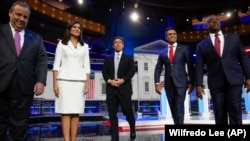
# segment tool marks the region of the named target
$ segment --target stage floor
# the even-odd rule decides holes
[[[140,116],[136,116],[136,129],[137,137],[135,141],[165,141],[165,131],[164,129],[165,125],[173,125],[172,119],[171,117],[167,117],[155,115],[144,115]],[[87,117],[82,118],[80,123],[77,137],[77,141],[111,141],[110,135],[109,120],[107,114],[103,115],[101,120],[99,117],[95,119],[100,119],[99,121],[95,121],[91,120],[91,121],[85,120],[89,118],[89,114],[87,115],[81,115]],[[63,141],[63,138],[61,130],[61,124],[59,120],[51,122],[49,121],[41,123],[35,124],[31,124],[29,128],[29,141]],[[209,116],[194,115],[185,118],[184,122],[186,125],[190,124],[194,125],[199,124],[210,125],[214,124],[214,119],[212,115]],[[120,141],[129,141],[129,137],[130,131],[128,124],[123,114],[118,114],[119,120],[119,131]],[[243,114],[243,124],[250,125],[250,114]],[[90,117],[93,118],[93,115]]]
[[[173,125],[173,121],[171,117],[162,116],[154,115],[143,115],[141,116],[136,116],[136,130],[140,131],[151,130],[164,130],[166,124],[167,125]],[[212,114],[208,115],[194,115],[186,117],[185,116],[184,123],[184,124],[189,125],[187,124],[198,125],[214,125],[215,123],[214,118]],[[119,117],[119,128],[121,132],[125,132],[129,131],[129,125],[127,121],[126,120],[125,116],[121,115]],[[243,125],[250,125],[250,114],[243,114]],[[105,116],[107,126],[109,126],[109,117],[107,116]]]

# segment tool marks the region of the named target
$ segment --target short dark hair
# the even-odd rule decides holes
[[[114,44],[114,42],[116,39],[120,39],[124,45],[124,41],[123,37],[119,36],[115,36],[112,41],[112,44]]]
[[[67,45],[69,40],[70,40],[70,30],[74,24],[78,23],[80,26],[80,30],[81,28],[80,34],[78,38],[78,42],[83,46],[84,45],[83,36],[82,38],[83,27],[80,21],[78,20],[71,20],[68,24],[66,29],[65,32],[64,36],[62,40],[62,44]]]
[[[169,30],[175,30],[175,31],[177,30],[173,27],[167,27],[165,31],[165,37],[167,33]]]

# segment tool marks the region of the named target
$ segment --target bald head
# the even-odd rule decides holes
[[[206,20],[206,24],[207,28],[210,33],[217,33],[221,30],[221,26],[219,18],[215,15],[213,15],[209,16]]]

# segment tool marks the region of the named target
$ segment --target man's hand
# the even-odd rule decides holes
[[[250,92],[250,79],[246,79],[244,87],[245,89],[246,87],[246,91],[247,93]]]
[[[125,82],[123,79],[117,78],[116,79],[108,80],[108,83],[113,86],[115,87],[119,87],[121,85]]]
[[[110,80],[112,79],[108,80],[108,84],[113,85],[111,86],[118,87],[119,85],[117,83],[116,79],[114,79]]]
[[[194,85],[192,84],[188,84],[188,89],[187,87],[188,93],[189,94],[193,91],[194,87]]]
[[[123,79],[117,78],[118,79],[114,79],[116,80],[116,83],[118,86],[122,85],[125,81]]]
[[[34,90],[33,91],[36,96],[38,96],[42,94],[43,94],[44,90],[44,84],[40,82],[37,82],[34,87]]]
[[[161,94],[162,87],[160,83],[159,84],[155,84],[155,89],[156,93]]]
[[[196,96],[201,99],[203,98],[203,96],[201,96],[205,94],[202,86],[197,86],[196,89]]]

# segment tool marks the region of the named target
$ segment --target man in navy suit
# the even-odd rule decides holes
[[[233,124],[242,125],[242,112],[241,108],[242,102],[243,85],[245,81],[245,85],[248,93],[250,90],[250,60],[245,51],[241,42],[240,38],[238,34],[234,34],[222,32],[219,18],[216,15],[212,15],[207,18],[206,24],[209,32],[209,36],[197,44],[197,57],[195,71],[196,91],[197,97],[201,98],[204,93],[203,88],[203,80],[204,64],[207,68],[208,89],[209,88],[214,108],[215,124]],[[218,53],[215,46],[219,45]]]
[[[155,87],[155,91],[159,94],[161,94],[161,91],[162,87],[160,83],[160,78],[163,67],[163,65],[165,70],[164,77],[164,86],[166,93],[171,112],[174,122],[174,124],[178,125],[182,125],[184,122],[184,101],[186,96],[186,92],[188,88],[188,93],[191,93],[194,87],[194,65],[192,59],[191,50],[188,46],[177,43],[177,33],[175,29],[171,27],[170,27],[166,29],[165,33],[165,37],[169,45],[164,49],[161,51],[158,57],[157,63],[155,67],[154,75]],[[171,52],[173,56],[171,58]],[[171,51],[170,48],[174,49]]]
[[[113,40],[113,46],[115,53],[112,55],[107,57],[104,62],[102,73],[104,79],[107,84],[106,87],[106,100],[111,126],[111,135],[112,141],[119,141],[118,126],[118,120],[117,115],[119,104],[121,107],[122,111],[126,117],[126,119],[128,122],[130,126],[130,137],[131,141],[132,141],[136,138],[135,125],[135,121],[134,114],[132,108],[132,85],[131,80],[135,73],[135,68],[133,56],[128,55],[124,53],[123,53],[122,49],[124,48],[124,40],[121,36],[116,36]]]
[[[42,38],[37,34],[27,29],[26,28],[29,19],[30,13],[30,7],[25,3],[21,1],[16,1],[11,7],[9,11],[10,22],[6,24],[0,26],[0,95],[0,140],[3,141],[6,139],[7,131],[9,134],[8,140],[13,141],[27,141],[27,133],[30,110],[34,96],[35,95],[40,95],[43,93],[47,75],[47,55],[44,47]],[[19,41],[15,42],[18,44],[19,50],[16,50],[16,48],[14,39],[16,32],[19,33]]]

